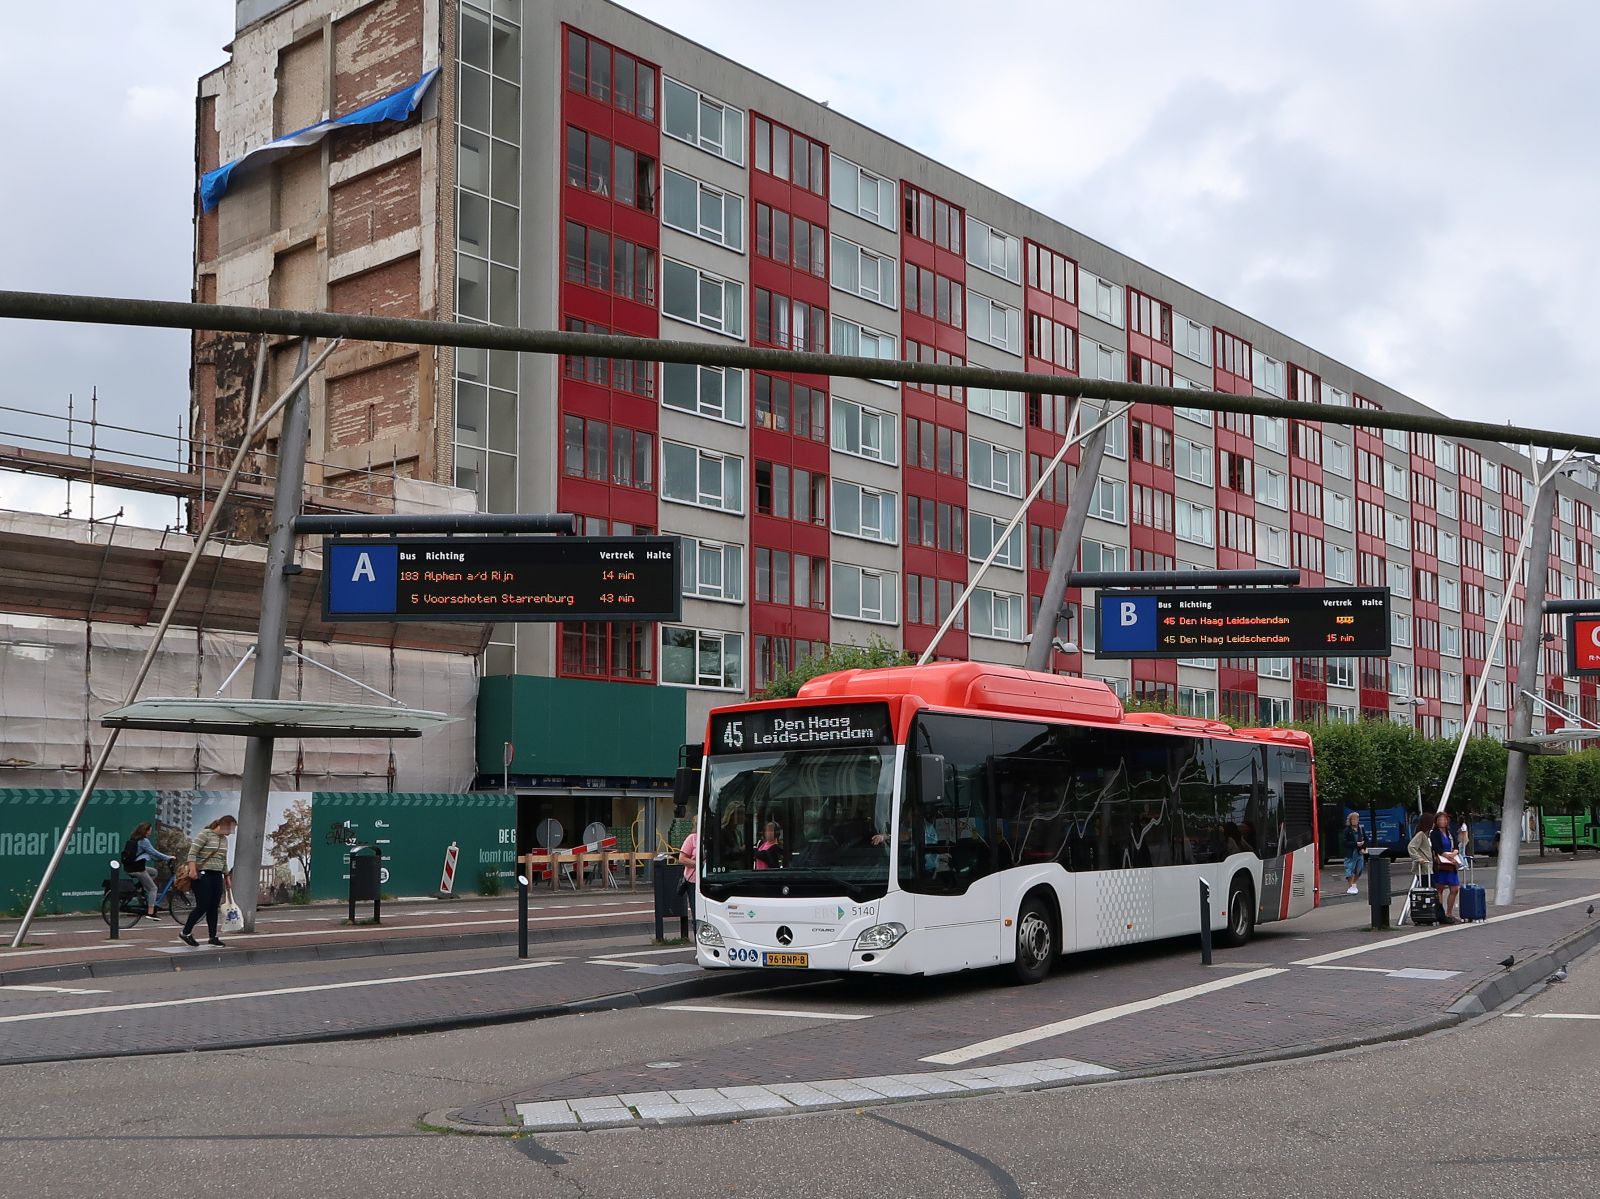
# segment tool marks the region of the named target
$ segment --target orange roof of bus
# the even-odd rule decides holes
[[[1117,695],[1103,682],[981,662],[943,662],[921,666],[849,670],[816,677],[803,685],[797,696],[802,701],[912,698],[929,707],[1106,724],[1130,725],[1167,733],[1217,737],[1231,736],[1310,747],[1310,736],[1301,730],[1273,729],[1234,729],[1222,722],[1197,717],[1160,713],[1126,713]]]

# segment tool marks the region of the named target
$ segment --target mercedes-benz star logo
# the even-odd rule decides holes
[[[792,930],[787,926],[780,926],[776,931],[776,938],[780,944],[786,946],[792,943],[793,937]]]

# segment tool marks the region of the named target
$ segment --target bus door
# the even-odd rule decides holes
[[[998,964],[1003,938],[992,807],[992,781],[989,720],[923,714],[918,720],[921,743],[944,752],[909,752],[899,827],[898,879],[902,890],[912,894],[915,926],[919,934],[919,955],[928,973]]]
[[[1305,749],[1274,746],[1267,749],[1267,781],[1264,828],[1259,853],[1263,860],[1262,892],[1258,919],[1263,922],[1287,918],[1308,912],[1315,906],[1315,876],[1316,868],[1313,825],[1315,815],[1309,754]]]

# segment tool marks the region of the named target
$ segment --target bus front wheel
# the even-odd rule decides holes
[[[1038,896],[1032,895],[1025,899],[1019,911],[1016,924],[1016,954],[1012,967],[1013,981],[1022,984],[1040,983],[1049,973],[1056,957],[1056,932],[1049,908]]]
[[[1225,947],[1239,947],[1244,945],[1252,938],[1255,921],[1255,908],[1253,887],[1247,876],[1239,875],[1232,882],[1229,893],[1225,928],[1219,933],[1218,942]]]

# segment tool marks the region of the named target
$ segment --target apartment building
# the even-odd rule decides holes
[[[231,62],[201,81],[197,158],[207,170],[306,123],[376,100],[438,68],[438,80],[410,120],[332,136],[242,176],[197,227],[197,294],[225,302],[265,302],[995,367],[1416,413],[1424,407],[1367,375],[1203,294],[746,67],[604,0],[242,0]],[[389,347],[342,350],[319,397],[318,450],[473,490],[486,511],[571,511],[588,534],[675,533],[687,551],[682,623],[504,626],[485,658],[485,674],[539,678],[552,702],[582,686],[625,708],[667,688],[682,693],[685,737],[698,738],[709,707],[747,693],[821,645],[881,638],[919,653],[1067,433],[1068,402],[1058,397],[728,369]],[[1083,569],[1296,566],[1307,584],[1388,586],[1394,601],[1390,659],[1100,661],[1095,655],[1091,597],[1069,592],[1080,653],[1056,653],[1053,669],[1103,678],[1122,693],[1173,701],[1185,711],[1264,721],[1394,715],[1436,733],[1459,729],[1504,594],[1513,593],[1510,629],[1520,628],[1522,579],[1507,577],[1533,496],[1525,457],[1504,446],[1141,404],[1113,428],[1080,557]],[[1020,664],[1076,472],[1073,449],[936,652]],[[1551,596],[1595,596],[1595,475],[1583,468],[1561,480],[1549,571]],[[1563,627],[1550,620],[1543,686],[1556,702],[1600,717],[1595,684],[1561,679]],[[1497,650],[1479,727],[1502,736],[1511,702],[1516,645]],[[217,391],[197,364],[196,405],[203,412]]]

